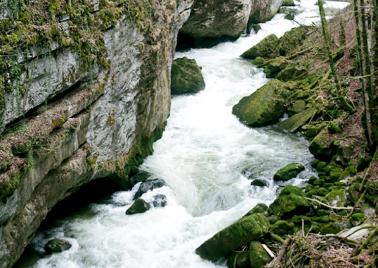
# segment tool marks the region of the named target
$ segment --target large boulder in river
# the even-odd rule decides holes
[[[126,212],[126,215],[131,215],[136,214],[143,213],[150,209],[151,207],[145,200],[138,198],[140,199],[135,200],[135,201]]]
[[[174,60],[172,67],[171,90],[171,94],[179,94],[196,93],[201,90],[205,88],[205,84],[204,79],[202,75],[201,69],[198,65],[194,59],[189,59],[185,57]]]
[[[229,256],[234,251],[253,240],[257,240],[264,236],[268,232],[270,225],[267,217],[262,214],[258,213],[248,216],[244,217],[216,234],[211,238],[203,243],[201,246],[196,249],[196,253],[203,258],[214,262]]]
[[[209,47],[225,39],[236,39],[246,29],[248,22],[252,4],[251,0],[196,0],[189,19],[184,25],[180,31],[179,42],[192,43],[188,46],[201,47]]]
[[[304,170],[305,170],[305,168],[302,164],[298,163],[291,163],[282,168],[278,170],[274,176],[274,180],[277,181],[287,181],[295,177],[301,172]]]
[[[271,19],[278,11],[283,1],[284,0],[253,0],[252,3],[250,15],[250,22],[254,23],[258,23],[267,21]]]
[[[139,198],[140,197],[145,193],[149,191],[151,191],[157,188],[163,187],[165,185],[165,181],[161,179],[151,179],[153,180],[148,180],[144,182],[142,182],[134,196],[134,200]]]
[[[259,127],[266,126],[273,123],[277,122],[284,112],[285,97],[287,90],[284,83],[280,81],[276,80],[271,80],[265,85],[257,90],[249,96],[242,98],[239,103],[234,106],[232,111],[234,115],[236,115],[242,123],[252,127]]]

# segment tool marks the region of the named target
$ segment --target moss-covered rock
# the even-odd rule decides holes
[[[48,241],[46,245],[45,244],[44,249],[47,254],[58,253],[65,251],[71,248],[72,245],[66,240],[60,239],[53,239],[49,241]]]
[[[298,215],[307,213],[310,209],[310,205],[308,201],[303,197],[303,192],[300,188],[293,186],[286,186],[276,199],[270,206],[268,210],[270,214],[273,214],[279,217],[279,218],[286,219],[294,215],[298,214]]]
[[[258,57],[274,58],[274,57],[278,56],[278,48],[279,40],[276,35],[272,34],[266,37],[261,41],[257,44],[242,54],[241,57],[248,59],[254,59]]]
[[[144,200],[139,198],[140,199],[135,200],[134,202],[126,212],[126,215],[131,215],[136,214],[143,213],[150,209],[151,206],[145,201]]]
[[[196,93],[205,88],[205,84],[204,79],[201,72],[201,68],[198,65],[194,59],[189,59],[185,57],[174,60],[172,67],[171,90],[172,94],[179,94]]]
[[[333,155],[334,151],[334,141],[328,131],[328,129],[323,129],[311,142],[311,143],[309,147],[310,152],[317,158],[321,160],[326,160],[324,161],[330,160]]]
[[[196,249],[196,253],[205,259],[212,261],[218,261],[218,260],[229,256],[233,251],[250,242],[250,241],[259,239],[264,236],[268,232],[270,225],[268,219],[262,214],[259,213],[244,217],[216,234],[208,240],[204,242],[201,246]]]
[[[271,80],[269,82],[249,96],[242,98],[239,103],[234,106],[232,111],[234,115],[238,117],[240,121],[249,126],[254,127],[259,127],[268,125],[277,122],[284,112],[285,97],[286,91],[285,84],[277,80]]]
[[[334,189],[327,194],[325,198],[328,203],[333,206],[345,206],[347,200],[346,193],[345,189]]]
[[[241,252],[235,252],[228,258],[227,265],[230,268],[250,268],[249,256],[249,252],[247,251],[243,251]]]
[[[265,62],[264,62],[263,66],[264,68],[264,72],[268,78],[272,78],[276,76],[279,72],[287,67],[289,63],[287,59],[285,57],[281,56],[279,56]],[[255,59],[255,60],[256,61],[258,58]]]
[[[305,170],[305,168],[302,164],[298,163],[292,163],[290,164],[289,164],[277,171],[273,178],[276,181],[286,181],[291,179],[297,176],[301,171]]]
[[[282,220],[277,220],[271,227],[271,232],[272,232],[279,235],[283,235],[290,234],[294,232],[294,224],[291,222],[286,221]]]
[[[248,212],[245,216],[252,215],[252,214],[261,213],[265,214],[267,212],[268,208],[268,206],[266,204],[260,203],[258,204]]]
[[[280,127],[290,132],[295,132],[297,131],[316,115],[317,111],[315,108],[309,108],[299,113],[295,114],[289,118],[283,121],[278,124],[279,126]]]
[[[249,250],[249,254],[250,268],[261,268],[265,267],[266,264],[271,261],[271,257],[269,255],[263,247],[261,243],[256,241],[252,241],[250,244]]]
[[[295,49],[301,45],[306,38],[305,38],[308,34],[314,27],[310,26],[302,26],[294,28],[293,29],[285,33],[279,40],[279,51],[280,55],[288,55],[292,53]]]
[[[306,109],[306,101],[299,99],[300,100],[295,100],[288,108],[288,113],[291,115],[296,114],[302,112]]]
[[[277,74],[276,78],[283,81],[298,80],[304,79],[308,74],[308,69],[303,66],[296,64],[291,64]]]

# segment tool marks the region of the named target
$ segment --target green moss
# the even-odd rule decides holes
[[[233,108],[232,113],[238,117],[240,121],[249,126],[254,127],[259,127],[268,125],[277,122],[284,112],[285,95],[287,94],[287,89],[285,84],[277,80],[271,80],[269,82],[249,96],[242,98]]]
[[[301,172],[304,170],[305,170],[305,168],[302,164],[298,163],[291,163],[282,168],[277,171],[273,178],[274,180],[279,181],[286,181],[291,179],[295,177]]]
[[[278,220],[278,221],[274,223],[271,227],[271,231],[274,233],[279,235],[283,235],[290,234],[294,232],[294,224],[291,222],[282,220]]]
[[[172,66],[171,86],[171,90],[172,94],[177,94],[196,93],[201,90],[205,88],[205,84],[200,67],[199,67],[194,59],[189,59],[185,57],[183,58],[175,59]]]
[[[258,57],[274,58],[274,57],[278,56],[278,41],[279,41],[276,35],[272,34],[265,38],[257,44],[242,54],[241,57],[248,59],[254,59]]]
[[[335,206],[345,206],[346,204],[347,198],[346,194],[345,189],[337,189],[330,191],[325,197],[326,201],[332,205]]]
[[[263,247],[261,243],[256,241],[252,241],[250,244],[249,249],[249,254],[250,268],[261,268],[265,267],[266,264],[271,261],[271,257],[269,255]]]
[[[21,181],[21,180],[23,173],[24,172],[19,171],[17,172],[12,174],[8,177],[3,178],[3,180],[0,180],[0,200],[2,200],[4,202],[6,198],[13,194],[13,193],[17,188]]]
[[[284,55],[283,56],[292,54],[304,41],[309,32],[313,29],[315,28],[311,26],[299,26],[301,27],[294,28],[291,30],[285,33],[279,40],[279,48],[278,48],[280,55]]]
[[[294,0],[285,0],[282,2],[282,6],[295,6]]]
[[[314,108],[308,108],[306,110],[296,114],[285,120],[280,122],[278,126],[290,132],[295,132],[297,131],[316,115],[318,111]]]
[[[27,140],[27,141],[20,143],[14,144],[12,147],[12,153],[16,156],[23,157],[27,156],[28,152],[30,152],[31,151],[33,147],[33,143],[32,140]]]
[[[333,155],[334,151],[334,141],[330,135],[327,129],[323,129],[312,141],[309,148],[310,152],[317,158],[321,160],[330,160]]]
[[[248,243],[253,240],[257,240],[264,236],[268,232],[270,225],[268,220],[263,214],[257,213],[243,218],[231,225],[227,227],[202,244],[201,246],[196,249],[196,253],[200,255],[202,258],[213,261],[217,261],[223,258],[227,258],[233,251]]]
[[[262,203],[260,203],[258,204],[246,214],[246,216],[258,213],[262,213],[265,214],[267,212],[268,208],[268,206]]]
[[[249,267],[249,252],[247,251],[243,251],[241,252],[234,252],[228,259],[227,264],[229,268],[245,268]]]

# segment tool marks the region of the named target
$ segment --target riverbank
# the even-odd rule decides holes
[[[302,26],[289,31],[281,38],[271,35],[241,55],[263,69],[267,76],[274,79],[248,97],[243,98],[232,110],[244,124],[254,127],[266,126],[276,122],[277,130],[303,134],[310,142],[309,150],[317,159],[311,163],[319,175],[311,177],[303,189],[291,186],[284,187],[275,201],[268,207],[263,204],[259,204],[240,220],[215,235],[197,249],[197,253],[207,259],[214,261],[227,257],[229,267],[261,267],[269,263],[268,267],[307,267],[358,267],[363,264],[373,268],[377,263],[377,215],[378,155],[373,148],[368,146],[363,126],[363,99],[360,81],[352,77],[356,75],[355,41],[353,16],[349,7],[330,21],[331,36],[334,41],[331,49],[344,95],[340,95],[335,88],[322,38],[321,28]],[[255,233],[249,231],[251,226],[266,226],[259,231],[253,227]],[[288,115],[288,119],[280,120],[284,113]]]

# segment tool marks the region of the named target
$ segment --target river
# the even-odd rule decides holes
[[[308,150],[308,143],[301,137],[282,133],[270,127],[254,129],[243,126],[231,112],[232,108],[242,97],[250,94],[268,81],[262,71],[238,56],[271,33],[281,36],[290,29],[297,26],[296,22],[285,20],[282,14],[278,14],[271,21],[261,24],[262,29],[256,34],[244,36],[233,42],[226,42],[209,49],[193,49],[189,51],[177,53],[175,57],[195,58],[202,69],[206,84],[206,89],[194,95],[177,96],[172,99],[171,114],[162,138],[154,144],[154,153],[143,162],[141,169],[152,173],[154,177],[164,179],[168,185],[141,196],[147,201],[152,201],[153,195],[162,194],[167,196],[167,206],[163,208],[153,208],[143,214],[125,215],[125,211],[131,204],[138,184],[132,190],[114,193],[107,202],[100,202],[90,205],[85,212],[61,220],[58,226],[38,233],[32,243],[37,250],[51,238],[63,238],[71,242],[73,246],[67,251],[42,258],[22,267],[59,267],[66,268],[87,267],[170,268],[185,267],[196,268],[225,267],[224,263],[214,264],[203,260],[193,252],[199,245],[215,233],[238,219],[256,204],[260,202],[268,204],[274,200],[279,186],[272,181],[273,174],[281,167],[292,162],[300,162],[306,166],[306,170],[289,183],[294,184],[302,184],[313,173],[309,164],[313,157]],[[302,0],[297,7],[300,12],[295,19],[298,23],[309,24],[318,21],[317,7],[314,0]],[[248,177],[264,179],[269,182],[269,187],[259,188],[251,186]],[[328,8],[343,8],[347,4],[340,2],[327,2]]]

